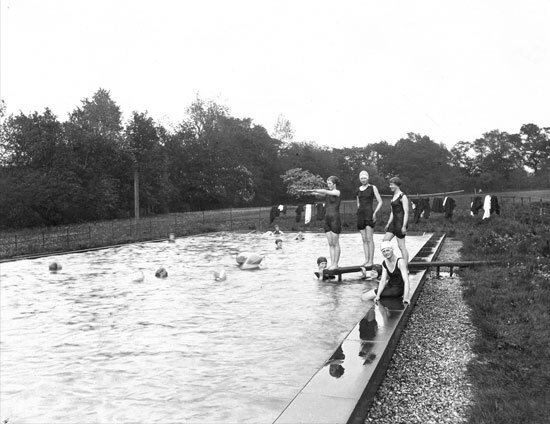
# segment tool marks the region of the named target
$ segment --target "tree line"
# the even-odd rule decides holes
[[[0,227],[8,228],[63,224],[134,216],[134,180],[139,179],[139,195],[142,214],[157,214],[214,208],[265,205],[300,201],[290,187],[294,176],[305,174],[324,179],[330,175],[340,176],[343,198],[352,198],[358,185],[358,172],[363,169],[369,171],[372,183],[386,193],[388,177],[398,175],[404,180],[406,193],[422,193],[481,188],[485,191],[548,187],[550,179],[550,128],[529,123],[522,126],[516,135],[493,129],[474,141],[460,141],[449,151],[444,144],[435,142],[425,135],[410,133],[393,144],[383,141],[350,148],[330,148],[311,142],[294,142],[291,123],[281,117],[272,133],[249,118],[242,119],[231,116],[228,107],[197,97],[185,110],[185,117],[173,128],[167,128],[150,117],[147,112],[135,112],[123,123],[121,109],[105,89],[99,89],[92,97],[83,99],[63,123],[47,107],[43,112],[8,114],[3,101],[0,110]]]

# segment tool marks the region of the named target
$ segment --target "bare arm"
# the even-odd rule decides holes
[[[387,272],[385,267],[383,265],[382,270],[382,275],[379,282],[378,289],[376,296],[374,300],[375,300],[376,303],[380,298],[380,296],[384,289],[386,285],[388,278]]]
[[[373,186],[373,190],[377,203],[377,205],[373,213],[373,219],[376,220],[376,215],[382,207],[383,203],[383,201],[376,186]]]
[[[398,264],[404,283],[404,287],[403,302],[409,303],[410,304],[411,295],[410,290],[410,285],[408,271],[407,267],[403,259]]]
[[[401,232],[406,233],[406,227],[408,222],[409,214],[409,201],[407,196],[405,195],[403,195],[402,202],[404,211],[403,230],[404,231]]]
[[[316,194],[323,195],[327,195],[340,196],[340,190],[336,189],[331,190],[323,189],[313,189],[309,190],[305,190],[303,191],[310,192]]]
[[[391,211],[390,214],[388,221],[385,227],[386,231],[388,229],[393,220],[393,211]]]

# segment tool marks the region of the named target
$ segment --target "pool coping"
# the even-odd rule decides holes
[[[359,340],[354,334],[356,329],[360,326],[366,315],[356,324],[344,339],[331,359],[337,354],[338,350],[347,352],[347,356],[342,354],[352,366],[348,366],[348,376],[351,369],[356,368],[346,389],[338,388],[338,378],[326,380],[325,369],[329,363],[330,359],[316,372],[273,422],[274,424],[295,423],[333,423],[362,424],[374,400],[375,395],[384,378],[392,357],[413,310],[427,278],[429,269],[418,271],[419,276],[410,305],[404,309],[386,308],[395,314],[401,313],[396,324],[387,340],[378,340],[367,341]],[[357,356],[350,356],[347,348],[355,353],[357,348],[361,343],[373,345],[377,351],[383,350],[376,364],[368,367],[357,365],[358,360]],[[446,234],[434,232],[421,249],[434,240],[436,244],[430,255],[422,259],[430,261],[439,254]],[[359,396],[350,394],[353,390],[349,385],[356,385],[356,392],[361,391]]]

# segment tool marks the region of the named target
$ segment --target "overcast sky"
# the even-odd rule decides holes
[[[291,121],[298,141],[312,141],[332,147],[359,146],[383,140],[392,143],[409,132],[418,132],[450,147],[460,140],[471,141],[493,128],[516,133],[525,122],[550,127],[550,0],[459,0],[345,1],[261,0],[1,0],[1,94],[10,113],[40,111],[49,106],[63,121],[84,97],[91,97],[99,87],[108,89],[127,119],[132,110],[145,111],[161,123],[178,123],[197,94],[229,106],[232,116],[251,118],[271,132],[280,113]]]

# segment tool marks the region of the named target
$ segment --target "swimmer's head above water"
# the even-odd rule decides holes
[[[155,277],[164,279],[168,277],[168,274],[165,268],[162,267],[158,269],[155,274]]]
[[[62,265],[56,262],[53,262],[49,264],[49,271],[54,272],[56,272],[62,269]]]
[[[328,261],[326,257],[319,257],[317,260],[317,264],[321,270],[327,267],[328,263]]]

